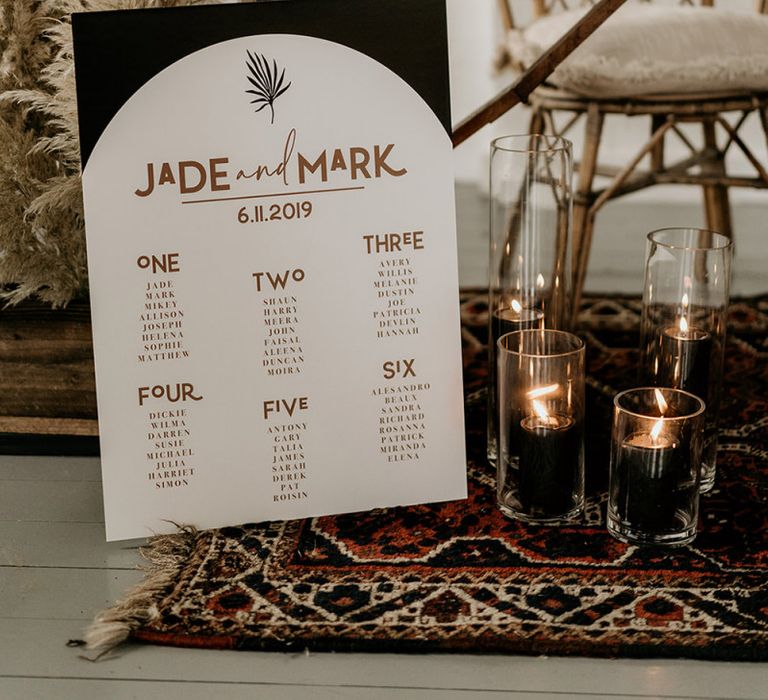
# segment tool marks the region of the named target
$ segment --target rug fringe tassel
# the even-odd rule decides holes
[[[146,546],[141,548],[140,553],[147,562],[139,567],[146,575],[143,581],[128,591],[125,597],[114,605],[98,614],[85,633],[86,649],[96,653],[95,660],[100,658],[126,641],[132,632],[145,625],[156,616],[160,599],[174,583],[177,578],[180,569],[189,558],[197,540],[198,532],[193,526],[178,526],[180,531],[176,534],[151,537]]]

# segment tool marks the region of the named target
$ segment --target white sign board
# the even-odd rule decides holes
[[[173,530],[176,522],[208,527],[345,512],[466,497],[466,484],[451,143],[444,126],[418,93],[396,73],[360,51],[324,39],[292,34],[257,34],[222,41],[185,55],[146,81],[117,111],[94,144],[83,173],[107,536],[111,541]]]

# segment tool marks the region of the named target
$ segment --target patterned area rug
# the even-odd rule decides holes
[[[494,477],[484,461],[485,305],[481,294],[464,293],[462,305],[470,495],[466,501],[240,527],[157,538],[145,552],[150,561],[147,583],[95,623],[89,640],[97,648],[130,634],[136,640],[183,646],[246,649],[423,652],[489,652],[758,660],[768,655],[768,296],[735,304],[731,311],[717,485],[702,501],[699,536],[692,546],[673,551],[623,545],[609,536],[604,525],[608,453],[607,431],[614,393],[634,384],[640,305],[635,299],[586,301],[580,324],[588,344],[588,506],[582,523],[565,528],[535,527],[504,518],[494,506]]]

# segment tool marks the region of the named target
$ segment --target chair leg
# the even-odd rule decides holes
[[[664,151],[664,138],[654,145],[650,152],[651,170],[655,173],[663,171],[665,166]],[[651,118],[651,138],[667,121],[667,115],[661,114],[654,114]]]
[[[572,322],[575,327],[579,311],[590,251],[594,224],[594,213],[590,211],[594,198],[592,187],[597,165],[597,158],[601,139],[604,115],[600,112],[597,103],[591,103],[587,112],[583,152],[578,171],[578,182],[574,198],[573,217],[573,258],[574,264],[572,298]]]
[[[545,125],[543,113],[540,108],[534,106],[531,116],[529,127],[529,134],[545,134]]]
[[[768,154],[768,102],[763,101],[757,110],[766,140],[767,152]],[[767,4],[768,0],[765,0]]]
[[[727,237],[732,239],[732,220],[728,189],[725,185],[716,185],[714,186],[704,186],[704,194],[707,228],[716,232],[721,233]]]
[[[707,227],[732,239],[732,216],[727,185],[715,184],[713,185],[703,185],[704,204]],[[713,121],[708,120],[703,122],[704,145],[707,150],[712,153],[712,157],[702,163],[702,174],[720,176],[726,175],[724,158],[717,148],[715,125]]]

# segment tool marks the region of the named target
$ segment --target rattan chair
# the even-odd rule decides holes
[[[654,185],[671,184],[688,184],[702,187],[707,227],[731,237],[733,232],[728,192],[729,187],[768,188],[768,169],[755,154],[754,146],[744,142],[739,132],[748,117],[756,112],[768,139],[768,93],[739,91],[734,93],[644,95],[640,97],[599,99],[580,96],[545,83],[534,91],[528,99],[532,112],[530,133],[549,133],[562,136],[582,124],[584,136],[583,151],[577,161],[577,179],[575,184],[573,228],[574,252],[574,314],[578,313],[580,299],[587,270],[596,214],[610,200]],[[598,157],[605,119],[609,117],[643,117],[650,121],[648,138],[637,147],[636,155],[623,167],[610,167],[599,162]],[[753,176],[734,176],[726,172],[725,155],[732,148],[740,149],[755,171]],[[676,162],[668,162],[665,152],[671,135],[681,139],[691,154]],[[568,8],[568,0],[533,0],[534,17],[542,17],[559,8]],[[506,30],[516,29],[511,0],[498,0],[502,22]],[[697,123],[701,129],[701,137],[694,142],[679,126],[683,123]],[[768,13],[768,0],[757,0],[757,12]],[[596,186],[596,176],[608,177],[608,185]],[[502,56],[501,65],[510,63],[511,55]],[[711,6],[715,0],[700,0],[702,5]],[[694,4],[693,0],[681,4]]]

